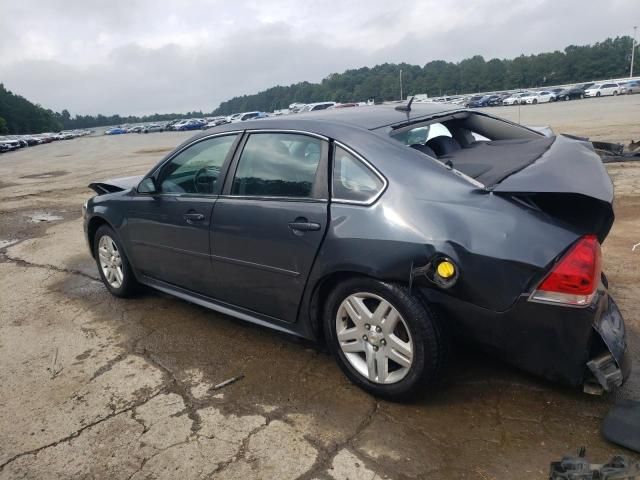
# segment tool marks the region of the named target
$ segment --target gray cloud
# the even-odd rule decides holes
[[[634,18],[640,20],[637,0],[612,0],[606,7],[582,0],[514,2],[510,0],[461,1],[403,0],[396,2],[377,0],[349,2],[340,1],[310,2],[299,0],[243,0],[235,2],[198,0],[179,2],[164,0],[137,0],[122,2],[50,1],[23,0],[0,3],[0,30],[4,35],[0,47],[0,80],[9,89],[54,110],[68,109],[73,113],[110,113],[135,114],[195,110],[210,111],[226,98],[303,80],[318,81],[331,72],[384,62],[408,62],[422,65],[433,59],[459,60],[475,54],[501,58],[562,48],[570,44],[583,44],[630,33]]]

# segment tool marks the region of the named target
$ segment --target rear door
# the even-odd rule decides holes
[[[239,137],[238,133],[208,137],[188,146],[163,165],[157,177],[158,191],[150,194],[137,194],[132,198],[127,212],[128,220],[126,230],[133,253],[131,257],[136,269],[145,275],[198,293],[212,294],[213,276],[210,262],[209,233],[213,206],[221,189],[221,174],[231,157]]]
[[[224,193],[218,200],[214,209],[211,233],[212,262],[216,280],[215,297],[220,300],[271,317],[290,322],[296,321],[298,308],[308,276],[326,229],[328,209],[328,139],[309,134],[273,131],[265,132],[255,131],[249,133],[227,176]]]

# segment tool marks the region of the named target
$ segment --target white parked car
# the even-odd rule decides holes
[[[617,83],[604,83],[602,84],[596,84],[592,86],[585,90],[585,96],[587,97],[614,96],[618,95],[621,91],[620,85]]]
[[[232,119],[229,123],[236,123],[245,121],[253,119],[262,118],[266,116],[263,112],[257,111],[254,111],[250,112],[244,112],[239,114],[234,119],[232,115]]]
[[[502,101],[503,105],[517,105],[521,103],[523,103],[523,98],[529,95],[531,95],[531,92],[519,92],[521,93],[516,93],[507,98]]]
[[[621,86],[620,93],[623,94],[627,94],[640,93],[640,83],[639,79],[634,81],[630,81],[620,85]]]
[[[314,103],[307,104],[302,108],[298,111],[301,112],[307,112],[323,110],[336,105],[336,102],[318,102]]]
[[[556,94],[551,91],[541,91],[535,92],[523,98],[527,104],[531,104],[544,103],[551,102],[556,100]]]

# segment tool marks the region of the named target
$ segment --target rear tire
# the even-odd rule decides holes
[[[570,96],[568,95],[567,94],[564,98],[565,101],[569,101],[570,100]]]
[[[364,277],[357,277],[345,281],[336,287],[326,300],[323,324],[328,346],[345,375],[355,384],[376,396],[396,401],[408,399],[424,388],[436,384],[441,375],[448,352],[448,339],[439,325],[436,315],[404,286],[382,282]]]
[[[613,93],[613,96],[617,96],[618,94],[617,90],[616,92],[615,90]]]
[[[123,298],[130,297],[139,291],[140,286],[135,277],[123,247],[115,231],[109,225],[103,225],[98,228],[95,235],[93,244],[94,254],[100,276],[106,287],[112,295]]]

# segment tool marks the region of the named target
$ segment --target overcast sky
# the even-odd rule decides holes
[[[436,59],[455,61],[480,53],[488,60],[564,48],[570,44],[585,44],[620,35],[632,35],[632,25],[640,23],[640,0],[527,0],[448,0],[310,0],[0,0],[0,81],[7,88],[57,112],[66,107],[72,114],[139,114],[212,110],[222,101],[237,95],[248,94],[279,84],[284,85],[304,80],[317,82],[330,73],[386,62],[423,64]]]

